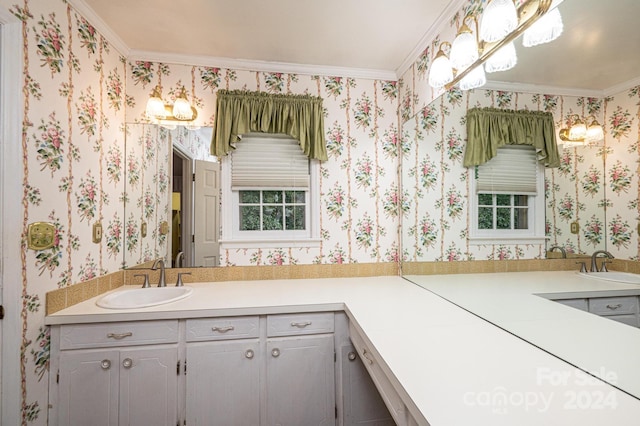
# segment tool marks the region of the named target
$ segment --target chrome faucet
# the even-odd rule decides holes
[[[162,258],[158,258],[153,264],[151,270],[157,270],[159,265],[160,269],[160,274],[159,278],[158,287],[166,287],[165,268],[165,264],[163,259]]]
[[[562,256],[562,258],[567,258],[567,254],[565,248],[561,246],[555,245],[549,249],[549,252],[553,252],[556,248],[557,249],[561,252]]]
[[[612,254],[605,250],[597,250],[592,254],[591,259],[591,265],[590,272],[598,272],[598,270],[596,260],[598,256],[598,255],[603,254],[609,259],[613,259],[614,257]],[[606,264],[606,260],[604,260],[600,269],[599,272],[607,272]]]
[[[177,268],[181,268],[183,264],[184,258],[184,252],[180,251],[176,256],[175,258],[174,265]]]

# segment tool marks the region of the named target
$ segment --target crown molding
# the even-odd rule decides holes
[[[606,97],[615,95],[633,87],[640,85],[640,76],[635,78],[627,81],[613,86],[604,90],[604,96]]]
[[[93,27],[104,37],[108,40],[111,45],[119,52],[126,57],[130,54],[130,48],[125,43],[104,21],[84,0],[68,0],[68,3],[81,15],[90,22]]]
[[[377,80],[397,80],[397,76],[394,71],[386,70],[340,67],[334,66],[318,65],[239,59],[198,55],[188,55],[138,50],[131,50],[128,59],[132,60],[157,62],[186,65],[207,66],[238,70],[269,72],[276,72],[296,74],[350,77]]]
[[[549,94],[566,96],[587,97],[594,97],[598,98],[604,96],[604,91],[600,90],[573,88],[555,86],[508,82],[494,81],[489,81],[479,89],[497,90],[515,92],[539,94]]]
[[[429,28],[413,49],[396,70],[396,74],[398,79],[402,77],[407,70],[413,65],[419,56],[441,31],[444,25],[457,11],[461,9],[464,4],[468,2],[468,0],[452,0],[447,6],[440,15]]]

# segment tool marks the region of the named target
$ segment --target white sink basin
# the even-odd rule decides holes
[[[188,297],[193,291],[192,287],[185,286],[180,287],[162,287],[140,288],[124,289],[107,294],[96,301],[97,306],[108,309],[129,309],[140,308],[159,305],[174,302]]]
[[[631,273],[612,271],[607,272],[590,272],[586,273],[582,272],[578,272],[578,274],[584,277],[594,279],[624,283],[635,284],[640,284],[640,275]]]

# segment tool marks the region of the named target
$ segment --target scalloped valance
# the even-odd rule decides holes
[[[254,132],[286,134],[299,141],[300,147],[308,158],[324,161],[328,160],[324,131],[324,116],[322,104],[322,98],[308,95],[275,95],[262,92],[254,92],[238,90],[233,91],[219,90],[217,94],[216,115],[211,146],[211,154],[220,157],[225,155],[235,148],[233,144],[240,141],[239,135]]]
[[[554,122],[552,114],[547,112],[520,110],[505,110],[493,108],[472,108],[467,111],[467,142],[463,164],[467,168],[485,163],[497,155],[497,149],[504,145],[529,145],[534,147],[539,161],[543,161],[546,167],[554,168],[560,166],[560,157],[558,152]]]

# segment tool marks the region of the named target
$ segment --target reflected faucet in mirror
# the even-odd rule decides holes
[[[608,271],[606,267],[607,260],[606,259],[602,262],[600,270],[598,270],[596,261],[597,257],[601,254],[605,255],[608,259],[613,259],[614,257],[612,254],[605,250],[597,250],[592,254],[591,259],[591,265],[590,272],[606,272]]]
[[[179,268],[183,267],[184,256],[184,252],[180,251],[176,256],[174,262],[174,267]]]
[[[562,258],[567,258],[567,254],[565,248],[557,245],[553,245],[549,250],[549,252],[552,252],[557,249],[558,250],[561,252],[562,256]]]

